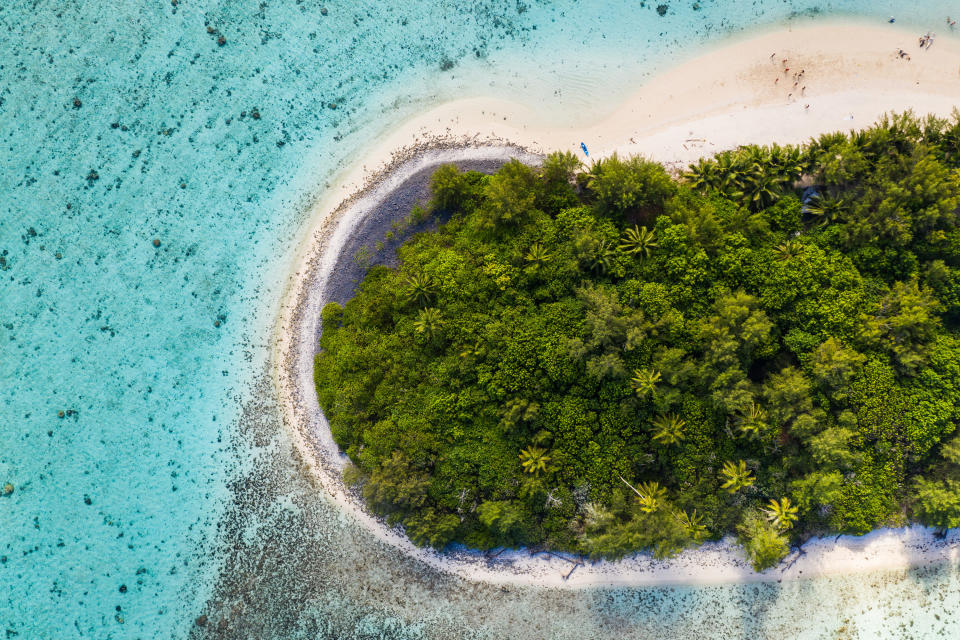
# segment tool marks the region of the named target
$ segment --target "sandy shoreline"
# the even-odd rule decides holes
[[[406,179],[441,161],[488,162],[515,156],[530,162],[540,153],[556,149],[576,151],[583,140],[595,158],[612,153],[642,153],[667,164],[684,165],[701,156],[744,143],[799,142],[822,132],[867,126],[885,111],[906,109],[948,115],[960,97],[960,41],[941,37],[929,51],[918,51],[916,36],[894,28],[831,23],[773,32],[719,48],[650,81],[604,121],[590,127],[539,129],[535,110],[525,106],[480,98],[447,103],[407,122],[363,156],[358,165],[331,180],[334,185],[313,208],[304,241],[298,249],[275,333],[272,353],[276,386],[289,430],[318,484],[344,509],[384,541],[434,567],[470,579],[498,583],[560,586],[689,584],[806,578],[824,574],[890,570],[959,560],[960,532],[937,541],[927,529],[880,530],[859,538],[847,536],[809,541],[798,554],[795,550],[780,567],[758,575],[752,571],[737,548],[729,542],[710,543],[662,563],[642,554],[622,561],[583,564],[565,579],[573,565],[569,558],[518,551],[505,552],[493,560],[470,550],[439,553],[417,547],[365,511],[340,480],[343,458],[318,407],[312,381],[312,363],[324,294],[336,273],[338,258],[361,220]],[[796,72],[802,69],[802,96],[789,97]],[[898,47],[910,52],[910,62],[897,56]]]

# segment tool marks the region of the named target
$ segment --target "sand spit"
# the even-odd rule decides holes
[[[709,543],[662,563],[642,554],[616,562],[583,563],[572,557],[516,549],[493,557],[463,549],[440,553],[414,546],[403,534],[370,515],[339,478],[346,460],[333,440],[313,389],[312,370],[323,304],[351,286],[354,276],[343,274],[347,250],[380,239],[392,219],[383,209],[422,190],[430,167],[446,162],[488,167],[514,156],[531,163],[553,149],[577,151],[584,140],[594,158],[614,153],[642,153],[666,163],[681,166],[702,156],[743,143],[798,142],[823,132],[867,126],[890,109],[949,115],[960,95],[960,42],[943,39],[928,50],[918,50],[916,36],[895,28],[832,23],[775,32],[729,44],[652,80],[599,125],[538,130],[536,112],[525,106],[478,98],[444,104],[410,121],[363,156],[363,162],[331,182],[338,185],[314,206],[307,235],[297,252],[274,338],[275,381],[286,423],[318,484],[349,514],[387,543],[435,568],[469,579],[499,584],[533,584],[550,586],[645,585],[771,581],[858,572],[895,571],[918,566],[960,561],[960,531],[938,539],[931,530],[920,527],[878,530],[864,537],[841,536],[809,541],[776,568],[760,574],[754,573],[732,541]],[[363,226],[371,216],[379,222]]]

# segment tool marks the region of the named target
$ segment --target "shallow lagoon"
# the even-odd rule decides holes
[[[809,637],[896,635],[958,634],[960,589],[955,566],[896,576],[818,580],[788,585],[559,591],[486,588],[435,575],[383,548],[323,500],[297,472],[296,458],[276,423],[264,374],[271,327],[308,203],[373,140],[408,115],[452,96],[498,95],[551,106],[543,111],[558,122],[598,118],[649,74],[742,30],[793,19],[848,15],[883,21],[890,13],[922,30],[944,31],[949,2],[897,2],[670,1],[662,18],[650,3],[498,2],[347,2],[235,3],[182,0],[172,3],[5,3],[0,9],[0,343],[0,481],[15,484],[14,495],[0,500],[0,625],[9,637],[180,637],[209,634],[222,619],[224,637],[474,637],[693,636],[724,630],[733,637],[793,636],[809,627]],[[206,612],[211,622],[201,629],[193,620]]]

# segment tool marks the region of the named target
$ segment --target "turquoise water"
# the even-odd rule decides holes
[[[296,475],[279,431],[241,427],[241,410],[253,411],[290,255],[305,222],[305,207],[337,170],[352,163],[366,146],[405,117],[449,97],[492,94],[548,105],[555,114],[586,120],[600,115],[650,74],[735,33],[787,20],[851,16],[879,22],[891,14],[921,30],[944,32],[952,2],[670,1],[662,18],[653,2],[485,2],[352,0],[267,2],[7,2],[0,5],[0,445],[0,482],[14,484],[14,494],[0,498],[0,628],[8,638],[179,638],[210,631],[193,623],[202,612],[217,612],[238,568],[255,577],[266,570],[237,551],[256,548],[279,520],[313,524],[311,571],[334,576],[294,602],[279,597],[246,605],[266,627],[258,633],[231,626],[233,637],[274,637],[269,621],[289,620],[281,637],[438,637],[444,634],[505,636],[527,624],[542,624],[540,635],[559,636],[589,614],[597,634],[633,629],[641,618],[653,629],[698,628],[686,615],[719,592],[658,590],[655,613],[636,604],[653,590],[579,593],[562,607],[534,589],[485,617],[465,586],[443,577],[424,577],[383,550],[376,551],[392,569],[357,567],[369,551],[364,535],[303,486],[280,496]],[[722,609],[727,617],[800,595],[745,592]],[[271,503],[252,499],[265,458],[285,481],[271,480]],[[293,566],[271,573],[275,589],[305,588]],[[957,602],[955,572],[923,578]],[[402,571],[416,595],[381,598]],[[891,604],[918,586],[912,578],[889,590]],[[932,607],[909,595],[925,622],[934,623]],[[833,581],[817,583],[831,601]],[[491,603],[503,597],[480,590]]]

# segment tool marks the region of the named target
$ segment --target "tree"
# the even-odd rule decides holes
[[[779,199],[781,193],[779,177],[765,166],[755,162],[742,176],[742,191],[745,205],[754,211],[759,211],[771,205]]]
[[[683,429],[686,423],[675,414],[659,415],[653,422],[654,429],[653,440],[662,444],[669,445],[675,444],[684,438]]]
[[[708,535],[708,530],[704,524],[702,515],[698,515],[695,508],[689,513],[680,509],[674,513],[676,518],[686,532],[690,539],[697,543],[704,541]]]
[[[581,168],[582,164],[579,158],[574,154],[568,151],[566,152],[553,152],[547,155],[542,164],[540,170],[540,176],[546,183],[553,183],[570,184],[573,180],[577,171]]]
[[[646,213],[645,217],[651,219],[662,212],[667,201],[676,191],[676,186],[664,169],[660,164],[636,156],[623,160],[614,154],[602,162],[593,165],[587,187],[595,195],[598,204],[603,210],[619,216],[633,214]]]
[[[651,550],[655,558],[662,559],[673,556],[689,545],[692,541],[685,528],[669,509],[662,508],[647,512],[638,509],[633,512],[620,514],[594,507],[588,516],[582,541],[583,547],[592,558],[609,558],[616,559],[639,550]]]
[[[552,256],[543,246],[541,243],[533,243],[524,258],[526,262],[530,264],[534,269],[538,269],[550,261]]]
[[[537,475],[548,470],[548,464],[551,459],[546,450],[540,447],[530,446],[520,452],[519,457],[521,461],[521,465],[525,472]]]
[[[555,152],[548,155],[544,160],[540,168],[539,177],[544,186],[537,193],[536,206],[546,212],[554,214],[566,208],[578,205],[579,201],[573,188],[576,173],[581,168],[581,162],[575,155],[569,152]]]
[[[914,509],[919,520],[926,525],[944,529],[960,527],[960,478],[947,478],[935,480],[920,477],[915,480],[913,492]]]
[[[640,227],[634,226],[625,230],[622,234],[619,249],[626,253],[640,257],[649,257],[652,249],[657,247],[655,232],[651,230],[647,230],[646,226]]]
[[[750,513],[744,520],[738,528],[738,540],[743,547],[747,557],[755,571],[762,571],[779,563],[788,553],[788,542],[786,537],[772,524],[756,513]]]
[[[798,518],[798,507],[791,504],[789,497],[784,497],[779,500],[771,499],[767,506],[763,511],[770,523],[778,530],[785,530],[791,528],[793,524]]]
[[[483,501],[476,510],[480,522],[491,530],[496,536],[509,538],[521,528],[525,515],[523,509],[517,504],[507,500]]]
[[[439,331],[441,325],[441,321],[439,311],[434,308],[426,307],[418,311],[417,318],[413,325],[416,332],[432,339]]]
[[[436,292],[436,288],[433,281],[430,276],[422,273],[415,273],[407,279],[408,289],[407,298],[423,308],[430,303]]]
[[[428,545],[439,549],[445,546],[453,539],[460,522],[459,518],[455,515],[443,512],[431,507],[415,515],[411,515],[404,520],[405,529],[409,537],[418,545]]]
[[[661,375],[659,371],[648,369],[638,369],[634,371],[634,375],[631,381],[631,386],[639,398],[643,398],[648,395],[652,395],[656,390],[656,384],[661,380]]]
[[[940,325],[938,313],[941,309],[939,301],[927,289],[920,287],[915,278],[908,282],[896,282],[886,295],[875,305],[873,313],[864,316],[864,338],[870,343],[886,348],[902,370],[912,373],[926,361],[928,347]]]
[[[788,429],[802,436],[806,426],[813,422],[819,423],[823,418],[823,411],[814,407],[811,383],[802,371],[794,367],[785,367],[778,373],[773,373],[764,381],[761,391],[770,422],[782,430]]]
[[[941,461],[931,467],[930,477],[918,477],[914,482],[912,499],[916,515],[924,524],[942,529],[960,527],[960,436],[954,436],[941,450]]]
[[[658,482],[649,482],[645,483],[641,483],[637,489],[638,499],[641,511],[648,513],[654,512],[663,506],[666,498],[666,490],[660,486]]]
[[[814,459],[819,465],[829,468],[835,468],[843,470],[850,470],[858,466],[863,461],[863,456],[853,448],[853,441],[856,434],[849,428],[842,426],[832,426],[809,438],[808,445]]]
[[[538,193],[538,183],[536,174],[531,168],[512,158],[495,174],[488,179],[483,191],[483,202],[478,208],[475,220],[481,229],[488,232],[498,232],[518,226],[531,216]]]
[[[845,200],[841,198],[834,198],[829,196],[815,195],[804,206],[803,211],[809,215],[814,217],[819,223],[824,225],[832,223],[842,219],[847,208],[847,204]]]
[[[481,174],[474,172],[461,172],[454,164],[444,164],[437,168],[431,178],[431,188],[432,196],[430,208],[434,210],[450,211],[459,210],[472,210],[479,198]]]
[[[734,363],[738,361],[749,364],[755,354],[764,352],[770,343],[773,324],[763,310],[759,308],[758,300],[753,296],[741,291],[719,297],[714,306],[714,314],[704,319],[698,327],[700,336],[708,353],[708,360],[713,360]]]
[[[363,495],[380,513],[385,514],[392,520],[396,521],[406,512],[410,512],[422,506],[426,500],[429,481],[428,475],[415,466],[401,451],[395,450],[392,455],[374,470],[363,485]]]
[[[757,438],[767,430],[767,413],[761,406],[755,403],[751,403],[750,407],[744,412],[742,412],[738,421],[738,429],[743,437],[753,438]]]
[[[725,462],[721,470],[721,478],[724,482],[720,486],[732,494],[736,493],[741,489],[748,487],[754,484],[756,480],[751,471],[747,469],[745,461],[740,460],[735,464],[730,461]]]
[[[592,271],[597,274],[604,274],[610,271],[612,265],[617,256],[617,248],[606,241],[608,240],[600,238],[594,245],[589,264]]]
[[[838,393],[848,388],[852,381],[866,361],[866,357],[851,348],[846,346],[836,338],[830,337],[817,348],[811,361],[811,368],[814,379],[827,389],[834,392],[833,396],[840,400],[845,396]]]
[[[701,319],[695,328],[703,350],[703,357],[701,361],[701,378],[707,381],[714,402],[726,412],[731,413],[748,408],[752,400],[751,385],[746,373],[756,357],[768,353],[773,344],[771,333],[774,326],[760,306],[756,298],[743,292],[719,296],[713,306],[713,314]]]
[[[835,502],[840,498],[843,485],[843,475],[836,470],[826,471],[819,470],[811,472],[792,482],[791,488],[797,500],[797,507],[805,513],[815,509],[820,510],[830,509]]]
[[[689,185],[694,189],[704,191],[709,188],[717,188],[722,177],[717,164],[713,159],[707,158],[700,158],[696,164],[689,164],[687,173],[684,173],[684,178]]]
[[[776,259],[780,261],[788,261],[798,256],[803,251],[803,244],[796,240],[790,239],[776,247]]]

